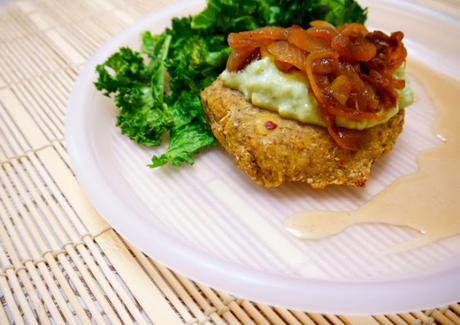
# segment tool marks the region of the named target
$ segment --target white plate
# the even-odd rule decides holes
[[[66,140],[74,170],[87,195],[96,208],[120,234],[153,258],[193,280],[254,301],[295,309],[327,313],[388,313],[427,308],[460,300],[460,236],[413,251],[400,254],[383,254],[384,249],[414,236],[414,231],[381,225],[363,225],[351,227],[342,234],[320,241],[301,241],[288,234],[283,227],[284,220],[296,211],[322,209],[347,210],[358,207],[398,177],[416,170],[416,157],[420,151],[439,144],[431,131],[436,114],[422,84],[412,80],[418,103],[409,109],[405,130],[392,154],[375,165],[373,178],[365,189],[331,188],[324,191],[313,191],[300,184],[269,190],[256,186],[234,167],[231,159],[222,150],[214,149],[201,154],[193,167],[152,169],[146,168],[153,152],[135,144],[120,134],[115,125],[115,109],[112,101],[99,94],[93,85],[95,65],[102,62],[122,45],[139,48],[139,33],[147,29],[157,34],[169,25],[171,17],[198,12],[205,4],[201,1],[181,3],[146,17],[117,36],[100,49],[88,63],[78,79],[71,96],[67,118]],[[363,3],[369,6],[369,26],[388,31],[405,30],[411,59],[427,63],[441,73],[447,73],[457,79],[460,75],[460,67],[458,63],[460,25],[459,21],[410,3],[386,0]]]

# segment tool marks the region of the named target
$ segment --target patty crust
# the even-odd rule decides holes
[[[201,92],[201,99],[213,133],[225,150],[234,157],[236,165],[258,184],[267,187],[276,187],[285,182],[304,182],[315,188],[322,188],[332,184],[358,187],[364,186],[369,177],[373,163],[380,157],[391,150],[403,127],[404,117],[404,109],[386,123],[362,131],[365,141],[360,150],[353,152],[339,147],[332,139],[325,128],[284,118],[274,112],[254,106],[238,91],[225,87],[219,77],[213,84]]]

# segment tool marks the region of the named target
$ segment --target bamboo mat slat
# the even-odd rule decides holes
[[[0,5],[0,324],[12,323],[19,324],[153,324],[397,324],[460,324],[460,305],[456,304],[429,311],[418,311],[397,315],[380,315],[365,317],[305,313],[253,303],[213,289],[186,279],[146,256],[121,238],[97,213],[82,192],[69,164],[64,137],[64,125],[68,95],[78,72],[92,53],[119,31],[144,15],[173,1],[121,0],[22,0]]]

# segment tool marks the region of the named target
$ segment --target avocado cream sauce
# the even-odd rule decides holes
[[[250,64],[243,70],[239,72],[234,72],[224,71],[221,76],[225,86],[240,91],[254,105],[270,110],[278,112],[281,116],[297,120],[301,122],[324,126],[324,124],[319,114],[316,101],[309,90],[307,78],[300,72],[285,73],[277,69],[271,57],[264,57],[263,59],[255,61]],[[354,121],[344,118],[337,118],[336,125],[346,128],[362,130],[386,122],[392,117],[397,114],[399,110],[404,108],[413,102],[413,96],[408,84],[406,81],[406,86],[400,93],[400,99],[396,107],[389,110],[385,119],[378,120]],[[396,74],[398,78],[404,78],[404,70],[400,69]]]

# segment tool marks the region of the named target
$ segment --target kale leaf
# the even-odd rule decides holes
[[[98,90],[102,90],[104,94],[108,96],[113,95],[115,99],[115,104],[120,110],[117,120],[117,126],[119,126],[122,132],[136,142],[149,147],[154,147],[160,145],[162,134],[168,130],[168,120],[163,109],[163,103],[154,97],[154,93],[152,90],[152,74],[149,69],[153,71],[155,67],[149,67],[145,65],[142,57],[139,53],[127,48],[123,48],[114,54],[103,64],[96,67],[99,77],[95,84]],[[161,87],[156,81],[155,82],[155,87]]]
[[[188,124],[183,127],[171,130],[171,134],[169,148],[164,154],[158,157],[153,156],[151,167],[159,167],[169,163],[176,166],[180,166],[184,162],[191,164],[193,164],[193,154],[199,150],[212,146],[215,142],[213,135],[208,128],[198,124]]]
[[[335,25],[341,25],[347,22],[355,22],[364,23],[367,15],[367,10],[360,7],[358,3],[353,0],[248,0],[244,1],[236,0],[208,0],[208,7],[192,19],[191,27],[196,30],[204,30],[224,34],[257,28],[269,25],[275,25],[283,27],[288,27],[294,24],[302,25],[308,27],[309,22],[313,20],[325,20]]]
[[[364,22],[368,13],[353,0],[208,0],[206,9],[194,17],[173,18],[171,27],[165,30],[162,34],[153,35],[149,32],[142,33],[142,45],[139,52],[128,48],[122,48],[95,69],[99,75],[94,85],[106,96],[113,97],[118,108],[117,124],[123,133],[137,143],[150,147],[160,146],[165,134],[169,134],[169,147],[162,155],[153,157],[151,167],[158,167],[169,163],[178,167],[183,163],[193,164],[193,155],[205,148],[213,146],[215,142],[200,101],[200,91],[212,83],[220,72],[225,69],[226,61],[231,52],[225,41],[229,33],[272,25],[287,27],[293,24],[306,25],[312,20],[326,20],[336,25],[340,25],[347,22]]]

